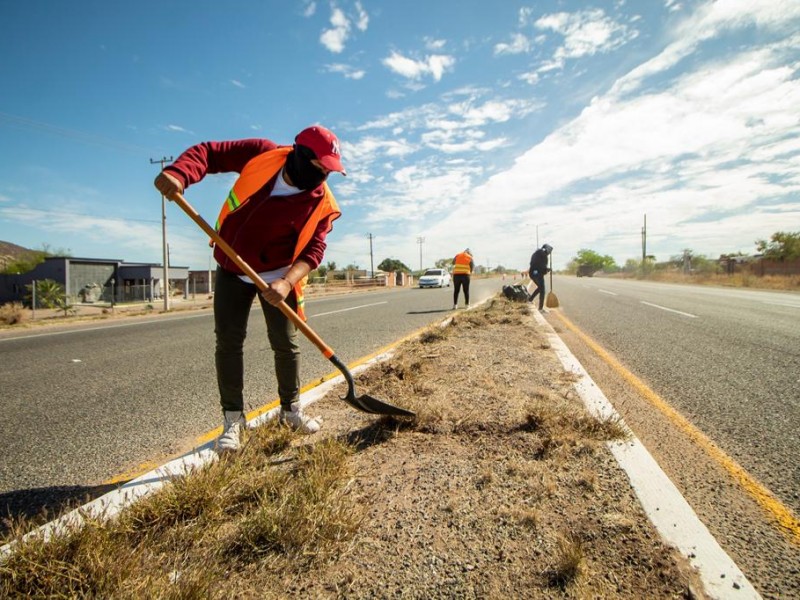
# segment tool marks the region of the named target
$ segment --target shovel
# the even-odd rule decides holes
[[[344,364],[336,356],[334,352],[295,312],[289,305],[282,300],[277,306],[344,376],[348,386],[348,393],[342,399],[352,407],[363,412],[374,414],[397,416],[415,416],[415,412],[389,404],[365,394],[356,397],[353,376]],[[263,292],[270,288],[263,280],[219,235],[194,209],[181,194],[176,193],[171,199],[191,218],[256,285]]]

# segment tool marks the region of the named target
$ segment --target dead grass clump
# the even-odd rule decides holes
[[[6,303],[0,306],[0,322],[9,325],[13,325],[21,323],[27,318],[27,313],[21,303],[15,302],[10,303]]]
[[[420,344],[428,344],[441,341],[445,339],[446,337],[442,329],[437,327],[436,329],[427,330],[420,335],[419,340]]]
[[[266,554],[277,553],[292,558],[303,558],[329,556],[337,543],[352,536],[362,515],[343,499],[345,495],[341,483],[347,476],[347,460],[352,451],[335,440],[329,439],[312,446],[304,446],[299,451],[295,467],[279,476],[279,485],[261,495],[256,510],[240,521],[227,553],[241,560],[251,560]]]
[[[584,552],[582,543],[572,533],[565,536],[561,536],[558,540],[557,547],[554,557],[554,563],[552,568],[547,574],[549,584],[553,587],[557,587],[563,590],[572,584],[576,582],[584,567]]]
[[[581,406],[550,395],[547,400],[540,396],[536,396],[528,405],[525,418],[525,428],[530,431],[545,432],[550,436],[560,440],[570,440],[574,442],[580,439],[598,441],[624,441],[629,439],[631,434],[619,415],[599,418],[591,415]]]

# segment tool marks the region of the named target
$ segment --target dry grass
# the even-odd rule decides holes
[[[356,531],[361,512],[349,502],[347,462],[352,449],[336,440],[326,440],[314,446],[293,446],[294,435],[284,428],[271,425],[252,431],[242,452],[233,459],[223,459],[177,481],[125,510],[109,524],[91,520],[46,544],[35,537],[19,544],[0,569],[0,597],[211,597],[222,588],[229,571],[241,569],[257,561],[277,567],[308,565],[332,555]]]
[[[700,273],[689,275],[680,272],[668,271],[655,271],[646,277],[647,280],[673,283],[707,285],[742,288],[781,290],[796,291],[800,290],[800,275],[771,275],[759,276],[746,272],[729,275],[725,274],[704,274]],[[612,275],[616,277],[620,275]]]
[[[15,325],[21,323],[26,319],[28,314],[21,303],[15,302],[11,303],[7,303],[0,306],[0,323],[8,325]]]

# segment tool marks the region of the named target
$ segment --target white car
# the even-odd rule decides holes
[[[423,275],[419,279],[418,284],[420,288],[431,287],[449,287],[451,284],[451,275],[446,269],[440,268],[434,268],[430,269],[427,269]]]

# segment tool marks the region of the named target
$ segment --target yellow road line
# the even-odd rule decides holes
[[[122,473],[102,483],[102,485],[113,485],[126,483],[162,465],[152,461],[147,461],[130,470]],[[374,358],[395,348],[404,342],[417,336],[430,327],[430,325],[423,327],[400,339],[389,344],[366,356],[358,359],[346,367],[350,370],[368,362]],[[201,446],[219,436],[222,431],[222,425],[194,439],[192,446]],[[246,414],[249,421],[273,409],[279,405],[279,398]],[[336,370],[310,383],[300,389],[300,395],[341,374]],[[170,458],[175,458],[177,455]]]
[[[787,534],[793,543],[800,545],[800,520],[765,487],[754,478],[710,439],[643,382],[627,369],[596,342],[577,327],[559,311],[555,313],[565,326],[573,332],[603,360],[638,392],[665,415],[691,439],[707,452],[707,454],[723,467],[767,512],[778,524],[783,532]]]

